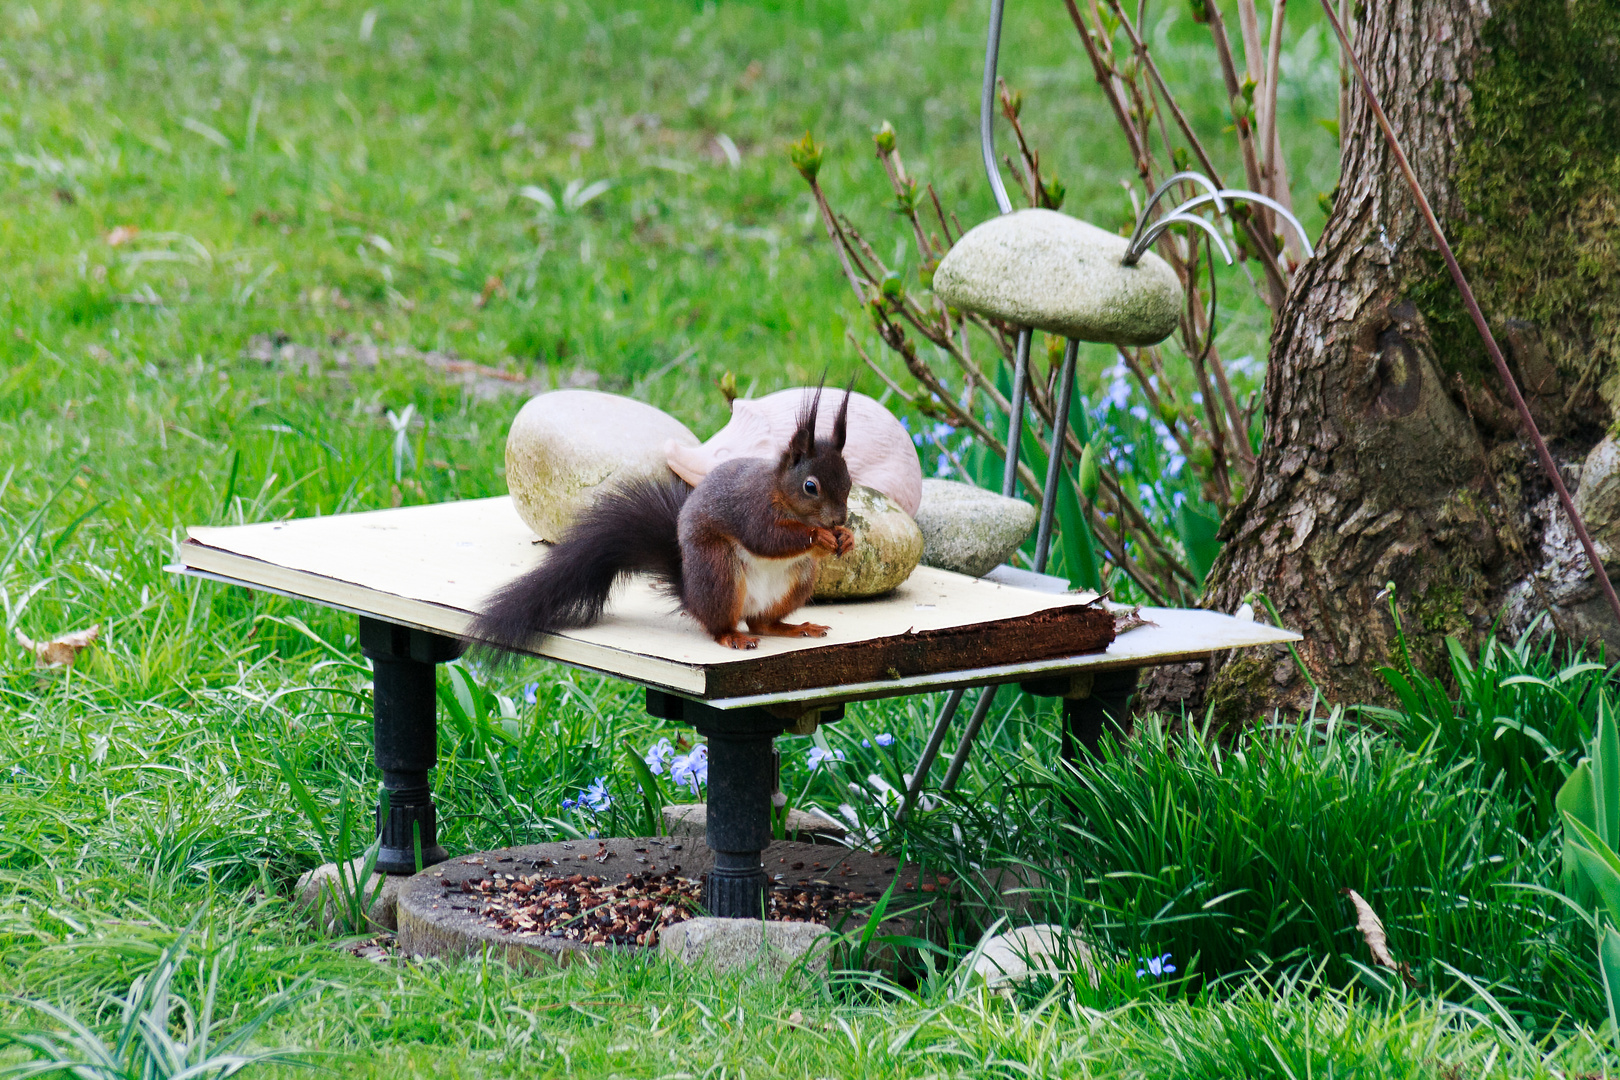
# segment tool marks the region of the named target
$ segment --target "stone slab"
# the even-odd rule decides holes
[[[505,932],[478,917],[479,899],[458,891],[462,882],[498,872],[505,874],[596,874],[607,880],[619,880],[629,873],[675,869],[679,876],[698,879],[713,866],[712,854],[700,838],[675,836],[558,842],[500,849],[453,858],[408,879],[399,893],[397,909],[399,944],[403,954],[452,958],[488,953],[521,969],[574,960],[602,948],[570,940]],[[874,902],[898,878],[893,906],[902,909],[948,895],[949,887],[919,880],[919,869],[891,857],[837,847],[778,841],[766,849],[761,858],[772,881],[785,885],[824,885],[861,893]]]
[[[832,931],[822,924],[700,917],[675,925],[661,935],[659,949],[661,954],[689,966],[707,966],[719,971],[754,970],[779,978],[802,959],[806,969],[825,973],[830,965]]]

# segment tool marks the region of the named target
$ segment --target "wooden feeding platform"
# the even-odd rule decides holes
[[[772,742],[779,733],[838,718],[846,702],[1009,683],[1064,696],[1066,723],[1086,710],[1085,675],[1207,657],[1213,651],[1299,640],[1288,631],[1207,611],[1143,608],[1144,624],[1116,636],[1114,615],[1092,597],[1030,588],[920,566],[897,590],[876,599],[815,604],[812,619],[832,627],[823,639],[764,638],[756,651],[740,652],[720,646],[648,584],[635,580],[616,590],[603,620],[589,628],[540,637],[527,650],[534,655],[646,686],[651,713],[693,725],[709,742],[707,842],[714,859],[705,876],[706,904],[715,915],[757,916],[767,880],[760,854],[771,842],[768,822],[774,772]],[[436,762],[435,665],[460,655],[462,635],[486,597],[546,556],[505,497],[316,518],[189,530],[174,571],[318,603],[358,615],[362,650],[374,663],[375,752],[391,802],[378,867],[394,874],[414,870],[419,841],[423,864],[443,862],[428,774]]]

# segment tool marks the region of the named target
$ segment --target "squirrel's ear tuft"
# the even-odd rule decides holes
[[[842,452],[846,443],[847,429],[847,420],[850,402],[853,391],[854,380],[853,376],[845,390],[845,395],[836,417],[833,432],[833,443],[836,450]]]
[[[788,456],[796,461],[813,455],[815,446],[815,433],[821,393],[825,380],[818,385],[814,394],[809,398],[806,406],[800,414],[797,428],[790,440],[788,448]]]

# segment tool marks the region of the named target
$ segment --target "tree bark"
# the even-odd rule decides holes
[[[1317,687],[1332,702],[1376,701],[1387,695],[1376,669],[1398,656],[1391,591],[1416,662],[1434,671],[1449,634],[1471,646],[1495,624],[1520,632],[1543,610],[1572,638],[1620,637],[1531,452],[1362,95],[1353,89],[1334,208],[1316,254],[1298,271],[1274,332],[1267,379],[1265,431],[1254,484],[1223,525],[1224,550],[1209,577],[1204,606],[1231,612],[1257,591],[1274,604],[1284,625],[1300,630],[1308,682],[1285,653],[1225,657],[1201,676],[1218,719],[1236,723],[1275,707],[1302,707]],[[1557,456],[1573,482],[1615,418],[1620,383],[1620,0],[1367,0],[1352,31],[1368,74]],[[1607,550],[1620,551],[1620,468],[1613,468],[1616,512],[1602,507],[1593,466],[1584,496],[1603,520],[1589,522]]]

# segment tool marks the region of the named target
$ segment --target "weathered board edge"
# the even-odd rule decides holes
[[[1029,615],[903,635],[885,639],[831,645],[708,667],[705,697],[716,698],[799,691],[941,673],[964,668],[981,668],[1009,662],[1008,654],[1021,661],[1035,661],[1104,651],[1115,638],[1114,615],[1101,606],[1075,605],[1042,610]]]

